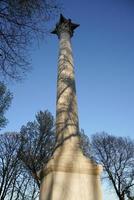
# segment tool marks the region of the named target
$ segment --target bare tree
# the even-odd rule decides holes
[[[106,176],[109,180],[113,187],[119,199],[120,200],[125,200],[126,198],[131,199],[133,199],[132,194],[133,189],[134,191],[134,141],[129,138],[123,137],[116,137],[103,132],[103,133],[93,135],[92,138],[92,147],[94,158],[97,162],[102,163]]]
[[[3,200],[7,198],[7,196],[10,200],[10,194],[12,197],[13,190],[15,189],[14,185],[20,173],[20,166],[19,161],[17,157],[17,150],[19,147],[18,137],[15,133],[9,134],[11,133],[7,133],[5,134],[1,134],[0,137],[0,175],[0,199]]]
[[[82,128],[79,134],[80,138],[80,147],[82,151],[85,156],[90,158],[91,159],[92,159],[91,148],[91,143],[88,136],[86,135],[83,129]]]
[[[21,145],[22,145],[20,149],[19,157],[22,161],[25,167],[36,182],[38,186],[39,188],[40,186],[40,182],[38,176],[38,172],[42,167],[43,165],[47,164],[47,163],[51,156],[53,152],[55,144],[54,124],[54,119],[50,112],[46,111],[42,112],[41,110],[36,116],[36,120],[33,122],[28,122],[26,126],[22,126],[21,131]]]
[[[21,145],[20,140],[20,134],[14,133],[6,133],[0,135],[0,153],[1,151],[0,158],[0,199],[3,200],[30,200],[36,200],[39,193],[36,181],[31,177],[26,168],[24,168],[23,163],[19,159],[18,154],[20,150]]]
[[[6,133],[0,135],[0,153],[1,151],[0,158],[0,199],[3,200],[9,199],[7,200],[36,200],[39,194],[40,181],[38,176],[38,172],[42,166],[46,164],[50,158],[53,152],[56,140],[54,130],[54,119],[50,112],[46,111],[39,111],[36,116],[36,120],[33,122],[28,122],[27,125],[21,128],[21,133]]]
[[[6,87],[4,83],[0,82],[0,129],[4,127],[5,127],[6,123],[7,125],[7,120],[4,115],[6,110],[9,108],[12,98],[12,94],[11,93]]]
[[[30,67],[29,63],[28,48],[30,44],[31,44],[44,33],[48,32],[46,23],[54,17],[59,11],[59,6],[56,0],[1,0],[0,3],[0,78],[4,77],[9,78],[13,80],[20,80],[24,75]]]

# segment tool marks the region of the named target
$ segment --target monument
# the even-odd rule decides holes
[[[56,27],[52,33],[57,35],[60,43],[59,50],[58,68],[57,87],[56,117],[56,133],[57,141],[54,153],[48,164],[44,167],[40,173],[41,182],[40,195],[40,200],[102,200],[100,177],[102,167],[84,156],[80,148],[79,137],[79,124],[77,107],[77,103],[75,81],[73,60],[71,42],[71,38],[73,35],[74,31],[79,25],[74,23],[69,19],[67,19],[61,15]]]

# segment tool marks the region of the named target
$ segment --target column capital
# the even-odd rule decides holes
[[[72,37],[74,32],[74,28],[75,29],[80,25],[78,24],[72,23],[71,19],[67,19],[61,14],[60,13],[60,18],[58,24],[57,22],[55,29],[50,33],[55,34],[57,34],[60,39],[60,37],[61,33],[66,32],[67,32],[71,35],[69,36]]]

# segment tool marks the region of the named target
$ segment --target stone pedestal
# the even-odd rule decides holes
[[[98,176],[92,174],[76,173],[59,172],[57,171],[58,172],[53,172],[48,176],[46,178],[46,183],[42,185],[41,190],[41,194],[40,199],[43,200],[102,200],[101,192],[100,187],[100,181]]]
[[[102,195],[100,179],[100,174],[102,170],[102,167],[92,162],[83,155],[80,150],[76,150],[75,152],[70,151],[65,148],[64,150],[60,147],[58,148],[52,158],[48,163],[48,164],[43,170],[41,173],[42,180],[40,192],[40,200],[102,200]]]

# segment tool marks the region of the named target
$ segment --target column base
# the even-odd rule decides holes
[[[40,196],[40,200],[102,200],[102,195],[100,178],[100,174],[102,171],[102,166],[96,164],[90,160],[85,157],[81,152],[82,151],[78,150],[76,152],[70,153],[72,152],[66,150],[66,153],[62,152],[60,156],[60,151],[57,151],[48,163],[48,165],[43,169],[42,170],[40,174],[41,180]]]

